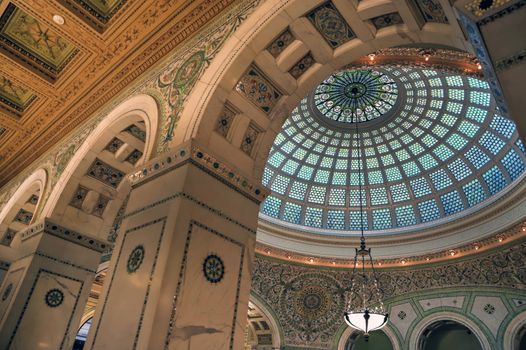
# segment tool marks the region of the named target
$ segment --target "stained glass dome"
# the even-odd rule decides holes
[[[362,148],[364,229],[387,232],[422,224],[432,224],[467,210],[475,211],[489,203],[523,175],[525,168],[525,152],[513,122],[499,114],[487,83],[474,77],[450,74],[435,70],[412,67],[385,66],[367,73],[362,70],[337,73],[323,82],[299,103],[284,124],[273,144],[263,176],[263,182],[272,192],[261,207],[261,217],[272,222],[292,224],[322,232],[350,233],[360,229],[358,179],[358,153],[354,121],[366,121],[358,123]],[[343,98],[349,82],[365,74],[372,79],[383,77],[381,81],[389,86],[389,94],[383,96],[384,109],[363,119],[355,111],[345,112],[351,117],[342,119],[343,111],[338,116],[320,107],[318,95],[327,93]],[[331,97],[342,109],[358,107]]]
[[[314,103],[319,112],[325,117],[338,122],[348,123],[363,122],[373,120],[386,113],[394,106],[398,96],[396,83],[388,74],[375,70],[350,70],[338,72],[332,75],[317,87],[314,94]]]

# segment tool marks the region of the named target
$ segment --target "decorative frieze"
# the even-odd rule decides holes
[[[190,161],[238,192],[257,203],[262,202],[268,193],[268,190],[245,177],[239,174],[232,168],[212,155],[204,151],[200,146],[192,144],[189,142],[177,148],[177,151],[170,152],[145,164],[142,169],[130,175],[129,177],[133,187],[139,186],[142,183],[150,180],[182,165]]]
[[[526,50],[524,49],[510,56],[500,60],[495,63],[495,67],[497,71],[502,71],[507,69],[515,65],[520,64],[524,62],[526,58]]]
[[[102,252],[112,244],[102,241],[96,239],[58,225],[47,219],[41,221],[20,232],[21,240],[24,241],[35,237],[41,233],[47,233],[70,242],[89,248],[98,252]]]

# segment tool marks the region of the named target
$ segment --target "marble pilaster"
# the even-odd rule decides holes
[[[85,348],[90,349],[242,349],[243,345],[255,243],[255,234],[259,205],[264,197],[264,190],[241,175],[200,146],[194,143],[187,143],[152,161],[131,176],[132,190],[113,254],[106,281]]]
[[[102,251],[107,248],[105,244],[82,234],[57,225],[48,220],[43,220],[20,232],[21,240],[17,258],[11,262],[0,287],[0,349],[71,349],[82,313]]]

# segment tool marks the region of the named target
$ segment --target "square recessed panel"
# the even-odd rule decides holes
[[[439,1],[435,0],[415,0],[417,6],[426,22],[432,22],[439,23],[448,24],[448,20],[441,5]]]
[[[14,115],[19,116],[23,113],[36,98],[36,96],[34,92],[24,86],[13,81],[0,73],[0,108],[9,112]]]
[[[118,11],[127,1],[125,0],[59,0],[60,3],[74,13],[93,28],[99,32],[103,32],[107,28],[107,24]]]
[[[392,12],[394,13],[391,13],[372,18],[371,17],[371,21],[377,30],[394,25],[402,24],[404,23],[401,17],[397,12]]]
[[[331,47],[334,48],[338,47],[356,37],[351,28],[336,8],[331,2],[327,2],[314,10],[307,15],[307,17]]]
[[[73,44],[56,32],[53,28],[29,15],[11,3],[10,3],[0,18],[0,47],[1,51],[18,62],[30,68],[34,71],[48,80],[55,81],[64,68],[79,51]]]

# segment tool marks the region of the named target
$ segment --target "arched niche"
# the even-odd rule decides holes
[[[427,327],[424,331],[419,339],[417,349],[422,350],[446,350],[457,347],[467,350],[481,350],[482,348],[478,340],[469,328],[455,321],[441,320],[443,321],[437,321]]]
[[[362,333],[350,327],[346,327],[340,337],[337,349],[340,350],[366,350],[370,349],[383,350],[401,350],[399,343],[395,334],[387,324],[382,330],[372,331],[368,342],[365,342]]]
[[[70,160],[53,190],[42,214],[58,224],[101,239],[106,239],[117,213],[130,190],[126,175],[152,157],[154,148],[159,116],[157,102],[149,95],[137,95],[123,102],[108,114],[89,135]]]
[[[279,325],[269,310],[258,298],[252,295],[249,302],[245,343],[245,348],[253,350],[270,350],[281,349],[281,337]]]
[[[518,350],[526,349],[526,310],[514,317],[509,323],[506,328],[503,339],[503,349]]]
[[[468,51],[469,47],[465,40],[452,11],[448,7],[449,24],[427,23],[419,26],[417,18],[411,18],[414,11],[397,2],[398,9],[409,23],[397,25],[377,30],[371,27],[370,20],[360,17],[393,11],[390,4],[377,0],[368,2],[368,10],[363,9],[362,4],[354,5],[346,1],[336,1],[332,2],[342,16],[355,32],[356,37],[335,48],[329,46],[306,16],[327,2],[322,0],[311,1],[297,0],[287,1],[271,0],[264,2],[249,16],[226,42],[197,83],[188,97],[172,139],[173,146],[193,137],[231,159],[225,159],[249,175],[260,178],[274,139],[289,114],[307,92],[332,73],[359,58],[378,49],[406,45],[445,46]],[[280,91],[281,95],[271,111],[264,112],[237,90],[236,85],[247,71],[254,66]],[[275,58],[267,49],[278,36],[286,30],[290,30],[295,40]],[[297,80],[287,70],[307,52],[311,53],[315,62]],[[241,146],[250,130],[257,135],[250,152],[243,151]],[[217,131],[217,127],[227,114],[232,126],[222,136]]]
[[[41,199],[46,187],[47,181],[47,172],[43,169],[38,169],[29,176],[17,189],[13,195],[0,211],[0,256],[7,258],[14,258],[15,251],[8,248],[15,248],[20,240],[16,233],[25,229],[36,220],[41,204]]]
[[[480,347],[478,348],[469,348],[469,350],[491,350],[492,348],[488,339],[484,333],[477,324],[470,319],[463,315],[451,312],[438,312],[428,316],[423,319],[416,325],[411,334],[409,344],[409,349],[420,350],[434,350],[434,348],[429,348],[431,343],[426,340],[435,332],[444,326],[453,326],[452,331],[464,332],[477,342]],[[468,339],[468,337],[462,337],[462,339]]]

